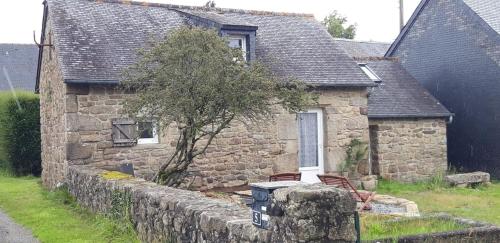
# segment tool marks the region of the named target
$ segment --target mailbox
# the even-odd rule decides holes
[[[268,213],[270,202],[271,204],[271,195],[273,191],[280,188],[284,188],[292,186],[307,184],[299,181],[276,181],[274,182],[270,182],[254,183],[250,184],[252,192],[253,203],[252,204],[252,220],[253,224],[260,228],[267,229],[269,228],[270,217]]]

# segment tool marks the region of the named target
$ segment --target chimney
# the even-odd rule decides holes
[[[404,26],[404,9],[403,0],[399,0],[400,4],[399,2],[400,18],[400,30],[402,30]]]

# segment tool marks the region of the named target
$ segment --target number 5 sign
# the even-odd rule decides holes
[[[261,212],[255,211],[253,209],[252,214],[252,221],[254,225],[262,226],[262,217]]]

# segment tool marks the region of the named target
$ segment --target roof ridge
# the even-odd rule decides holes
[[[21,45],[32,46],[36,46],[36,44],[28,43],[0,43],[0,45]]]
[[[355,61],[391,61],[395,62],[399,61],[399,58],[397,57],[390,57],[378,56],[360,57],[354,57],[356,56],[352,57]]]
[[[342,38],[334,38],[334,40],[343,41],[352,42],[361,43],[378,44],[386,44],[390,45],[392,43],[388,42],[377,41],[365,40],[358,40]]]
[[[140,1],[124,0],[86,0],[90,2],[103,3],[109,3],[131,5],[135,5],[147,7],[158,7],[174,9],[196,10],[209,11],[219,12],[236,13],[248,14],[257,15],[268,15],[279,16],[302,17],[310,17],[314,18],[314,14],[300,13],[276,12],[271,11],[251,10],[214,7],[216,8],[210,8],[202,6],[194,6],[173,4],[161,3],[156,3]]]
[[[397,48],[402,40],[406,35],[411,28],[418,17],[426,6],[430,0],[421,0],[419,4],[412,14],[411,16],[406,23],[403,28],[400,32],[395,40],[391,45],[387,51],[385,55],[386,56],[391,56],[396,48]]]

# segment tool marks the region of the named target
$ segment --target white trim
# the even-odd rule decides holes
[[[159,140],[157,130],[157,123],[154,121],[150,121],[152,122],[153,138],[138,138],[137,140],[137,144],[158,144],[159,142]],[[137,124],[137,128],[139,125],[139,121]]]
[[[311,171],[312,172],[317,171],[318,174],[324,174],[324,137],[323,116],[323,110],[320,108],[314,108],[300,113],[316,113],[317,117],[317,121],[318,145],[318,166],[312,167],[300,167],[300,161],[298,161],[299,165],[299,171],[302,172],[307,172]],[[300,145],[299,148],[300,150]]]
[[[241,40],[242,47],[241,45],[241,47],[243,59],[246,61],[247,59],[247,51],[248,53],[246,39],[247,39],[246,35],[228,35],[228,39],[231,40]]]

